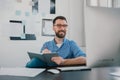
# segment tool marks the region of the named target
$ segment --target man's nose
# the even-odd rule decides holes
[[[60,28],[61,30],[65,30],[64,26],[61,26]]]

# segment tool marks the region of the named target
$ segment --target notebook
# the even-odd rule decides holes
[[[30,59],[35,58],[37,58],[49,64],[53,64],[54,62],[51,61],[51,58],[59,55],[57,53],[53,53],[43,54],[31,52],[27,52],[30,58]]]

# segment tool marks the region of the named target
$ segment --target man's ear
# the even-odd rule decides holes
[[[56,31],[54,29],[54,25],[53,27],[53,31]]]

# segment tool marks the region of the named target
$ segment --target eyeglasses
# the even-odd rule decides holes
[[[67,24],[61,25],[62,24],[57,24],[53,26],[57,26],[59,28],[64,27],[62,28],[67,28],[68,25]]]

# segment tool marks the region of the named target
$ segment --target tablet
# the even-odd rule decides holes
[[[57,53],[53,53],[43,54],[31,52],[27,52],[30,58],[30,59],[35,58],[37,58],[49,64],[53,63],[55,63],[51,61],[51,58],[59,55]]]

